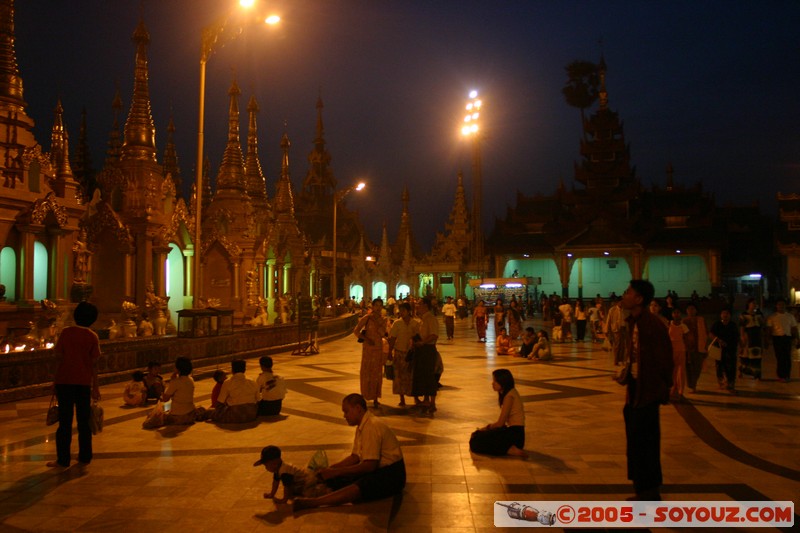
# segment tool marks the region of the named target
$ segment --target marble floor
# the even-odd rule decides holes
[[[446,366],[435,418],[398,407],[389,382],[384,382],[382,406],[372,411],[394,429],[402,444],[409,478],[403,497],[371,503],[293,513],[290,507],[262,499],[272,481],[269,473],[252,465],[263,445],[280,445],[286,461],[303,466],[316,449],[324,449],[333,462],[349,453],[354,430],[346,425],[340,409],[342,396],[359,390],[360,347],[352,336],[323,345],[318,356],[275,355],[275,371],[287,378],[289,390],[281,417],[251,425],[222,427],[206,423],[148,431],[140,428],[147,409],[122,407],[122,383],[102,387],[106,429],[94,438],[94,460],[84,472],[76,466],[59,472],[44,465],[55,458],[54,427],[44,426],[48,397],[0,405],[0,531],[199,531],[258,531],[277,526],[288,531],[492,531],[495,500],[620,500],[632,494],[626,475],[622,409],[625,390],[610,379],[614,369],[607,352],[589,342],[555,345],[553,362],[537,363],[494,354],[493,335],[486,344],[478,343],[467,322],[457,322],[455,339],[438,345]],[[719,390],[710,364],[706,368],[697,391],[683,403],[662,407],[662,461],[665,477],[664,498],[670,500],[794,500],[800,491],[800,379],[784,384],[774,380],[774,358],[767,356],[763,381],[740,379],[735,397]],[[491,370],[509,367],[525,402],[528,460],[472,456],[468,447],[469,434],[477,427],[497,419],[497,397],[491,388]],[[197,404],[208,405],[213,381],[207,378],[197,380]],[[249,360],[249,377],[257,377],[257,360]]]

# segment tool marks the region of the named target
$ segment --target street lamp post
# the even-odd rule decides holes
[[[229,32],[225,35],[225,30],[229,17],[223,17],[210,26],[203,28],[201,38],[199,97],[198,126],[195,195],[195,230],[192,281],[193,307],[198,309],[199,303],[201,280],[200,268],[201,264],[202,204],[203,186],[204,130],[204,111],[206,64],[215,45],[224,37],[228,39],[234,39],[240,32]],[[267,24],[277,24],[281,19],[276,15],[272,15],[263,20]],[[240,0],[240,6],[245,9],[252,7],[254,2],[250,0]]]
[[[347,195],[353,191],[362,191],[366,185],[363,181],[360,183],[334,193],[333,198],[333,227],[332,246],[333,250],[332,265],[332,279],[331,284],[332,304],[334,317],[337,316],[337,232],[337,221],[338,205]]]
[[[481,213],[482,199],[482,188],[480,138],[480,112],[482,103],[478,96],[478,92],[474,90],[469,93],[469,100],[466,105],[467,114],[464,119],[464,124],[461,131],[463,136],[471,138],[473,150],[473,206],[472,210],[473,230],[473,260],[481,265],[480,270],[483,271],[484,258],[483,253],[483,241]]]

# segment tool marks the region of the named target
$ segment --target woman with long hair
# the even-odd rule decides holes
[[[524,405],[518,392],[515,388],[515,382],[513,376],[509,370],[500,368],[493,371],[492,389],[498,393],[498,401],[501,411],[497,421],[480,428],[473,433],[470,440],[470,450],[475,453],[499,456],[506,455],[521,457],[526,457],[527,453],[523,450],[525,442],[525,420]]]

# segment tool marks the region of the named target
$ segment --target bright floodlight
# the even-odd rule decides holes
[[[250,8],[255,4],[255,0],[240,0],[240,6],[244,8]]]
[[[476,90],[471,90],[468,97],[473,99],[477,97],[478,93]]]
[[[364,189],[366,185],[364,182],[359,182],[355,189],[356,191],[360,191]]]
[[[265,19],[265,23],[270,25],[274,25],[280,22],[280,16],[276,15],[270,15]]]

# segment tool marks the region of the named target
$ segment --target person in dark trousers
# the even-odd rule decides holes
[[[348,425],[356,427],[356,431],[352,453],[341,461],[319,471],[318,476],[335,492],[315,498],[296,498],[292,507],[296,511],[318,507],[338,505],[359,501],[372,501],[397,495],[402,492],[406,482],[406,470],[401,448],[396,436],[386,424],[367,410],[366,400],[359,394],[354,393],[345,397],[342,402],[342,412]]]
[[[650,312],[648,308],[654,294],[654,286],[647,280],[631,280],[630,284],[622,297],[621,308],[629,313],[624,341],[631,361],[631,374],[627,384],[626,400],[623,412],[626,430],[628,478],[634,483],[635,500],[656,501],[661,500],[660,487],[663,481],[660,457],[660,405],[668,403],[672,383],[673,363],[671,343],[667,329],[661,320]]]
[[[79,464],[83,466],[88,465],[92,459],[92,434],[90,426],[91,408],[91,399],[100,400],[100,395],[97,376],[97,361],[100,356],[99,340],[97,334],[89,328],[96,320],[98,315],[98,308],[84,300],[76,306],[73,315],[76,326],[66,327],[61,333],[54,349],[57,360],[57,368],[54,378],[54,386],[59,408],[59,424],[56,435],[57,460],[46,463],[48,467],[65,468],[70,466],[73,416],[77,418],[79,452],[78,457]]]

